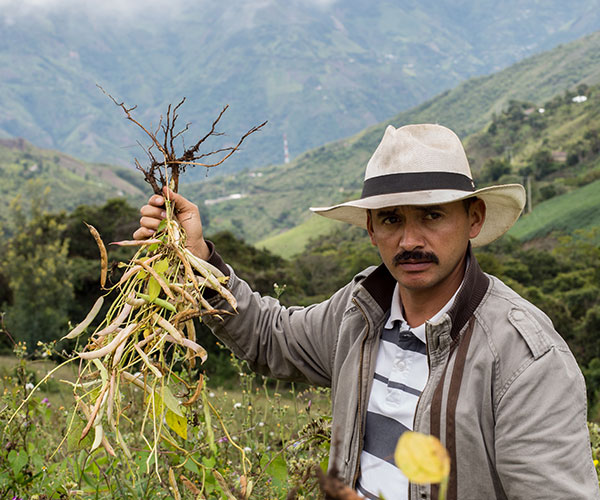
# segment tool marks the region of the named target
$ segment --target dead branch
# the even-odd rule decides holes
[[[18,345],[17,344],[15,340],[7,328],[6,328],[4,320],[5,312],[1,312],[0,315],[0,334],[5,334],[12,344],[14,346]]]
[[[341,480],[336,477],[336,473],[332,470],[329,474],[325,475],[319,466],[314,466],[314,472],[318,479],[322,491],[325,495],[325,500],[361,500],[362,497],[358,495],[356,491],[345,485]]]
[[[164,122],[161,116],[156,132],[150,131],[134,118],[132,113],[138,106],[127,107],[123,102],[119,102],[101,87],[97,85],[100,90],[116,105],[122,109],[127,119],[139,127],[151,139],[151,145],[145,149],[149,162],[149,166],[145,167],[135,158],[135,164],[137,169],[143,172],[145,180],[149,183],[156,194],[162,194],[162,188],[170,182],[173,190],[178,191],[180,175],[185,172],[187,166],[199,166],[210,168],[220,165],[240,149],[242,144],[248,136],[260,130],[267,122],[251,128],[240,138],[235,146],[221,148],[205,153],[200,153],[200,148],[205,141],[212,137],[225,135],[216,130],[218,125],[228,106],[224,107],[212,124],[211,129],[201,138],[186,150],[182,135],[189,129],[190,123],[186,124],[182,129],[178,130],[176,124],[179,117],[178,111],[185,102],[185,97],[174,107],[169,104]],[[176,140],[181,137],[184,150],[179,156],[176,151]],[[199,162],[199,160],[225,153],[222,157],[211,162]],[[154,147],[160,154],[159,159],[155,156]],[[161,140],[157,137],[159,133],[163,133]]]

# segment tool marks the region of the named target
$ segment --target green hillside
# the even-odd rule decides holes
[[[289,164],[269,167],[236,175],[216,178],[185,186],[183,192],[200,205],[209,200],[225,197],[232,194],[241,195],[238,199],[216,203],[205,207],[209,217],[208,233],[227,229],[251,242],[257,242],[280,234],[307,220],[310,215],[307,207],[332,204],[353,197],[360,191],[366,163],[382,137],[385,126],[390,123],[396,126],[418,122],[439,122],[462,132],[463,137],[478,132],[515,99],[534,103],[538,107],[550,102],[558,94],[562,99],[566,89],[576,90],[578,86],[600,81],[600,32],[591,36],[528,59],[489,77],[473,79],[416,108],[399,114],[392,120],[379,124],[345,140],[334,142],[305,153]],[[560,130],[567,131],[567,122],[577,129],[577,114],[593,105],[594,96],[581,106],[568,102],[562,111],[547,115],[554,125],[546,127],[540,136],[530,136],[526,142],[531,146],[522,146],[525,156],[547,138],[552,142],[561,135]],[[486,158],[505,153],[493,151],[477,156],[482,149],[474,145],[474,170],[479,170]]]
[[[49,189],[46,197],[47,209],[51,211],[72,210],[82,204],[94,205],[102,203],[110,198],[124,197],[136,204],[147,198],[148,189],[140,173],[126,168],[107,165],[86,163],[56,151],[40,149],[21,139],[0,139],[0,195],[5,201],[0,207],[0,221],[9,216],[9,202],[19,195],[25,198],[41,195],[44,190]]]
[[[507,233],[523,241],[527,241],[565,234],[572,234],[578,230],[590,231],[594,228],[600,227],[600,180],[596,181],[565,194],[545,201],[536,206],[532,213],[524,215],[511,230]],[[595,243],[600,243],[600,234],[597,230],[594,235]]]
[[[397,125],[406,123],[431,122],[452,127],[460,136],[464,137],[480,129],[491,119],[493,114],[501,111],[507,107],[510,100],[529,101],[541,105],[567,89],[574,89],[581,84],[590,85],[600,83],[600,31],[591,35],[535,56],[523,60],[499,72],[482,77],[470,79],[451,90],[413,109],[398,114],[388,122]]]

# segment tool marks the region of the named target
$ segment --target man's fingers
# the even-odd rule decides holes
[[[157,230],[162,219],[160,219],[152,217],[142,217],[140,220],[140,226],[144,228],[146,228],[153,231]]]
[[[175,215],[182,228],[186,234],[186,247],[196,255],[205,260],[209,258],[210,251],[203,237],[202,226],[198,206],[188,200],[184,197],[172,191],[165,187],[163,190],[163,196],[159,195],[154,195],[149,198],[148,203],[140,209],[141,216],[140,221],[140,227],[134,232],[133,237],[138,240],[145,239],[152,237],[162,221],[166,216],[165,200],[171,200]]]
[[[162,196],[158,195],[154,195],[150,197],[149,201],[149,205],[155,206],[158,207],[163,207],[165,203],[165,198]]]
[[[171,200],[174,204],[177,212],[179,213],[183,212],[196,211],[197,209],[196,205],[191,202],[181,195],[170,190],[166,187],[164,187],[163,190],[165,197]]]
[[[140,214],[144,217],[153,218],[161,220],[166,217],[166,212],[162,206],[158,206],[144,205],[140,210]]]
[[[146,239],[152,237],[159,226],[161,221],[166,217],[166,213],[162,204],[164,201],[161,196],[156,196],[151,197],[147,205],[145,205],[140,209],[140,213],[142,216],[140,219],[140,226],[133,234],[134,239]]]
[[[133,238],[136,240],[142,240],[150,238],[154,235],[155,231],[145,227],[139,227],[133,234]]]

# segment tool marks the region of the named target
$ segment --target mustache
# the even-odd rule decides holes
[[[394,266],[397,266],[403,263],[412,262],[432,262],[439,265],[439,259],[434,253],[430,252],[425,252],[418,250],[408,251],[410,250],[406,250],[399,253],[394,256],[392,261]]]

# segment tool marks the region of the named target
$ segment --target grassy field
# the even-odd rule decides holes
[[[589,229],[600,226],[600,180],[573,191],[543,202],[536,206],[532,213],[522,217],[508,233],[522,241],[527,241],[545,237],[555,232],[570,234],[577,229]]]
[[[301,252],[306,246],[310,239],[330,232],[338,223],[330,219],[316,215],[314,215],[304,222],[289,230],[275,236],[267,238],[258,242],[255,247],[266,249],[275,254],[285,258],[290,258]]]
[[[236,383],[231,387],[213,386],[209,381],[208,385],[211,396],[217,404],[217,407],[227,411],[240,403],[245,407],[251,404],[255,407],[256,413],[260,414],[265,423],[276,426],[277,422],[272,409],[275,400],[287,408],[294,407],[293,414],[297,417],[299,409],[304,408],[309,402],[313,412],[317,414],[326,414],[330,411],[328,394],[319,390],[311,389],[302,385],[298,386],[270,381],[266,381],[262,387],[257,384],[246,383],[243,379],[241,383]],[[68,383],[62,381],[76,382],[77,378],[77,361],[59,368],[50,376],[48,382],[40,385],[37,396],[46,398],[56,407],[70,408],[74,403],[72,391]],[[44,360],[27,360],[24,365],[28,380],[34,386],[59,365],[52,361]],[[14,356],[3,354],[0,358],[0,379],[6,380],[10,377],[15,378],[21,361]],[[243,378],[249,375],[239,375]]]
[[[104,424],[101,434],[113,446],[115,457],[101,446],[96,451],[91,446],[98,429],[82,437],[86,420],[80,411],[72,418],[75,403],[69,385],[60,383],[60,379],[74,380],[77,363],[57,370],[48,385],[31,396],[31,387],[56,365],[46,361],[38,362],[7,355],[0,357],[0,425],[4,446],[0,448],[0,498],[33,498],[33,493],[49,499],[70,498],[81,500],[118,498],[128,500],[215,498],[234,497],[225,493],[253,484],[254,498],[284,498],[293,485],[314,489],[316,482],[303,479],[306,471],[327,461],[328,437],[329,391],[273,381],[253,374],[232,357],[231,362],[238,372],[232,389],[212,387],[209,380],[199,401],[185,409],[185,419],[174,428],[168,417],[152,419],[153,405],[141,390],[128,384],[116,391],[132,410],[129,417],[119,413],[118,422],[119,434],[128,451],[119,445],[115,428],[100,411],[97,421]],[[25,395],[30,395],[25,406],[20,403]],[[174,488],[179,490],[181,496],[171,495]],[[200,487],[205,496],[199,496]]]
[[[40,386],[39,391],[40,396],[45,397],[56,407],[70,407],[73,403],[73,397],[69,385],[59,381],[64,380],[73,382],[77,379],[77,364],[74,362],[66,366],[59,368],[49,377],[48,381]],[[29,382],[35,385],[40,381],[52,370],[57,367],[56,363],[46,360],[37,360],[33,361],[27,361],[24,366]],[[0,378],[5,379],[12,376],[13,377],[17,374],[17,370],[22,362],[14,356],[4,355],[0,357]]]

